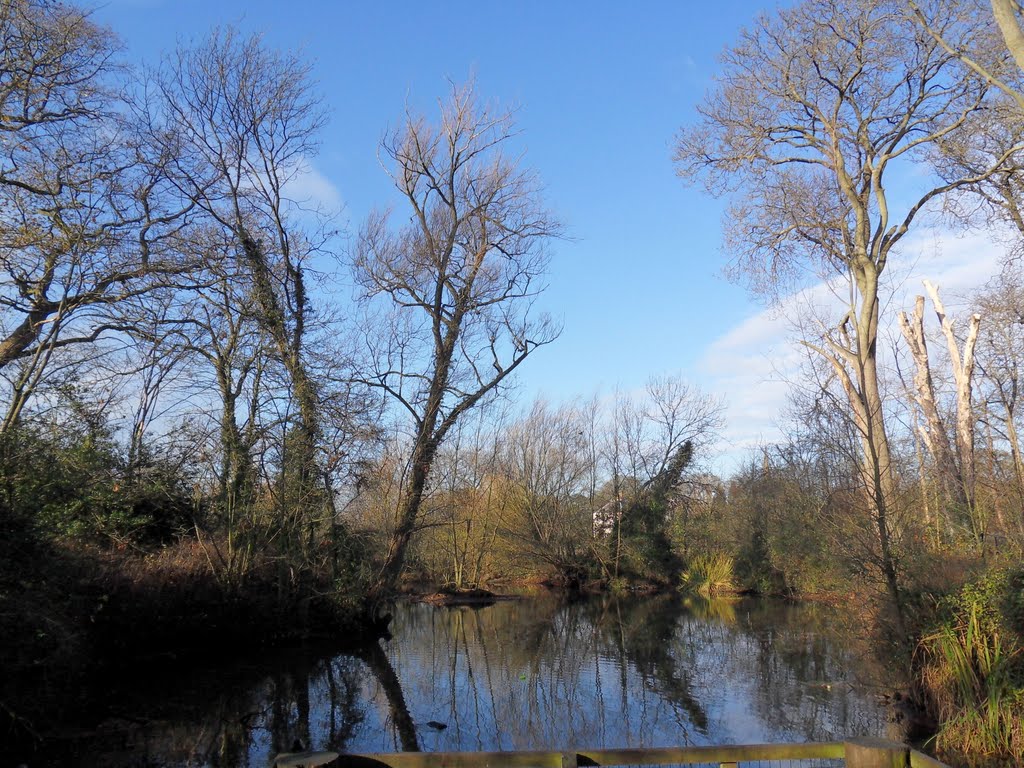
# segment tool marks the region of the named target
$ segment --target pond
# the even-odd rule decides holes
[[[599,748],[835,740],[857,735],[893,736],[888,712],[880,701],[882,690],[867,683],[868,666],[835,628],[836,612],[826,607],[759,600],[695,603],[675,596],[614,598],[603,596],[571,602],[545,596],[503,601],[484,608],[441,608],[423,604],[400,604],[394,612],[393,639],[357,655],[294,650],[188,672],[159,663],[144,675],[111,683],[97,699],[94,722],[53,739],[53,756],[68,766],[267,766],[276,752],[289,750],[297,739],[308,748],[358,752]]]

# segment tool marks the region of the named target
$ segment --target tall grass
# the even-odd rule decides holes
[[[981,589],[964,589],[954,602],[949,617],[937,630],[922,640],[922,648],[925,658],[921,679],[940,723],[935,745],[941,750],[959,752],[975,757],[995,756],[1013,758],[1017,764],[1024,764],[1024,649],[1015,632],[1001,621],[997,612],[993,610],[992,599],[1000,588],[989,585]]]
[[[722,554],[714,553],[694,557],[684,571],[681,577],[681,587],[683,591],[697,594],[707,598],[716,595],[734,591],[734,559]]]

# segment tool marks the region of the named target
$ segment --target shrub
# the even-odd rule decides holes
[[[612,540],[620,542],[618,554],[621,574],[631,581],[670,586],[679,575],[679,563],[666,530],[666,510],[663,504],[647,498],[641,498],[631,505],[621,516],[617,524],[617,530],[613,531]]]
[[[165,543],[191,525],[193,501],[183,472],[170,456],[148,452],[132,467],[128,467],[109,429],[103,423],[77,423],[68,425],[24,424],[5,435],[0,443],[0,478],[4,480],[0,503],[6,516],[24,521],[44,537],[91,539],[119,543]]]

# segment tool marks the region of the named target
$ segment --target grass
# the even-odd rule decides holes
[[[683,591],[693,593],[706,598],[734,591],[734,559],[722,554],[714,553],[694,557],[684,571],[681,577],[681,587]]]
[[[1011,758],[1018,764],[1024,763],[1024,647],[1017,632],[1002,619],[1001,605],[1008,586],[1005,576],[995,576],[978,585],[969,585],[949,603],[947,619],[932,633],[923,638],[921,646],[925,659],[921,679],[940,724],[935,743],[939,750],[959,753],[982,760],[993,757]]]

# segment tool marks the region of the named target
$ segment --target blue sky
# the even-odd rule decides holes
[[[392,202],[393,191],[375,156],[384,129],[399,122],[406,102],[430,115],[449,78],[459,82],[474,74],[482,97],[519,107],[520,146],[547,186],[547,202],[565,223],[572,239],[554,244],[549,286],[541,305],[564,322],[562,338],[527,362],[519,378],[520,398],[542,394],[552,400],[640,388],[652,374],[678,373],[728,401],[729,423],[721,450],[733,467],[744,446],[778,436],[775,420],[784,403],[786,360],[792,360],[792,347],[774,344],[787,333],[783,324],[723,277],[720,241],[722,204],[698,188],[686,188],[675,178],[671,155],[674,133],[689,120],[717,70],[716,56],[758,12],[775,8],[775,2],[736,0],[627,3],[597,2],[275,2],[110,0],[95,16],[121,36],[132,59],[153,60],[177,41],[204,37],[212,25],[229,23],[264,34],[272,46],[300,50],[312,60],[331,121],[323,136],[323,151],[313,162],[322,195],[343,203],[347,231],[353,235],[370,209]],[[940,260],[951,251],[933,244],[928,253]]]

